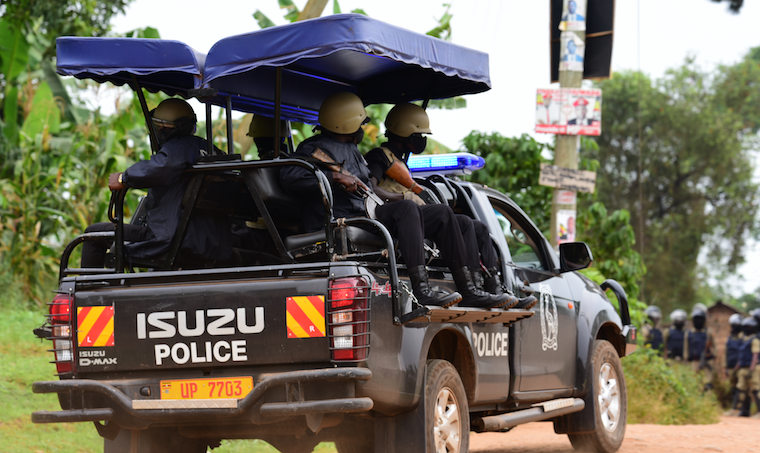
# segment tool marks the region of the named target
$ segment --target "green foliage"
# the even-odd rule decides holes
[[[646,268],[642,262],[640,254],[635,251],[635,237],[633,228],[630,224],[630,213],[626,210],[618,210],[610,214],[602,203],[596,202],[580,212],[577,220],[578,240],[593,244],[594,265],[604,277],[614,279],[623,285],[630,299],[636,299],[640,293],[638,283],[646,272]]]
[[[450,22],[453,17],[449,12],[451,4],[444,3],[443,6],[446,8],[442,16],[438,21],[438,25],[433,29],[427,32],[426,34],[441,39],[445,41],[451,41],[452,31]]]
[[[628,395],[628,423],[675,424],[709,424],[718,422],[720,408],[713,392],[704,393],[702,389],[703,385],[700,379],[691,368],[680,363],[666,361],[650,348],[639,348],[635,354],[627,357],[622,361],[625,375]]]
[[[508,138],[496,133],[488,134],[474,131],[462,140],[466,151],[483,157],[486,162],[485,168],[474,173],[468,178],[472,181],[491,187],[508,195],[523,209],[542,231],[548,231],[550,221],[552,189],[538,184],[541,163],[549,163],[542,154],[548,147],[526,134],[516,138]]]
[[[639,243],[643,239],[645,247],[644,259],[650,271],[646,280],[645,295],[647,302],[657,304],[665,311],[692,304],[698,297],[702,278],[697,263],[697,257],[704,249],[711,269],[731,274],[743,261],[746,239],[758,235],[758,185],[753,179],[753,162],[751,151],[757,143],[756,133],[760,124],[760,67],[749,57],[737,65],[720,67],[713,73],[704,72],[691,60],[667,73],[664,78],[654,81],[637,72],[625,72],[599,84],[605,95],[605,111],[598,151],[589,150],[588,155],[600,162],[597,187],[598,199],[611,209],[629,209],[633,225],[639,226],[639,188],[643,191],[644,231],[637,231]],[[641,182],[638,177],[639,148],[642,152],[644,174]],[[642,142],[638,140],[639,99],[641,108]],[[582,205],[581,210],[588,208],[589,201]]]

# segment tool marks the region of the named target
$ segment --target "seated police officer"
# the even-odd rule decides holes
[[[247,136],[252,137],[257,149],[260,160],[270,160],[276,157],[288,157],[287,148],[285,142],[287,135],[287,125],[283,119],[280,123],[280,139],[279,150],[275,154],[275,145],[274,140],[275,130],[275,122],[273,118],[268,117],[261,115],[254,115],[249,126],[249,130]]]
[[[414,192],[417,187],[407,166],[409,155],[422,153],[426,147],[427,140],[423,134],[431,134],[429,118],[424,109],[414,104],[405,103],[394,106],[388,114],[385,121],[387,142],[369,152],[365,156],[369,166],[375,191],[386,191],[392,194],[387,196],[390,202],[404,199],[411,200],[421,206],[429,204]],[[497,264],[497,253],[494,247],[487,227],[484,223],[462,214],[456,214],[455,217],[462,233],[468,258],[468,266],[472,274],[473,281],[476,287],[492,294],[500,295],[504,293]],[[510,308],[518,304],[518,299],[513,297],[503,307]],[[487,270],[485,279],[481,270],[481,261]],[[531,308],[526,305],[518,308]],[[427,194],[421,190],[420,195]]]
[[[109,177],[109,189],[120,190],[126,187],[148,189],[145,221],[141,224],[124,224],[125,250],[128,258],[155,258],[167,252],[179,223],[183,209],[182,200],[191,177],[183,172],[197,162],[199,157],[207,155],[207,141],[194,135],[196,127],[196,118],[191,106],[182,99],[165,99],[151,113],[151,119],[156,129],[160,148],[149,160],[137,162],[121,173],[112,173]],[[206,263],[231,258],[231,235],[228,219],[221,217],[193,215],[190,219],[178,254],[188,260],[201,260]],[[109,237],[83,243],[81,266],[85,268],[100,268],[104,267],[105,253],[113,242]],[[105,222],[90,225],[85,232],[114,231],[116,225]],[[213,154],[221,152],[215,148]]]
[[[424,305],[450,306],[463,299],[461,305],[486,308],[503,305],[509,300],[508,296],[491,295],[475,288],[468,268],[465,246],[453,211],[446,205],[419,206],[410,200],[399,200],[376,208],[377,217],[399,241],[399,247],[406,262],[415,297]],[[311,158],[319,149],[335,162],[341,165],[343,172],[327,171],[326,175],[331,182],[334,200],[333,211],[336,218],[366,216],[364,200],[356,191],[360,187],[368,192],[371,185],[371,175],[364,158],[359,151],[357,145],[363,139],[363,130],[361,126],[369,120],[362,101],[354,93],[340,92],[329,96],[322,104],[319,111],[320,133],[302,142],[292,157]],[[444,261],[452,271],[459,293],[450,294],[436,290],[430,285],[424,264],[423,243],[425,236],[434,240],[442,251]],[[308,171],[299,167],[283,167],[280,173],[280,179],[283,187],[307,199],[309,195],[318,192],[316,178]],[[307,231],[317,231],[324,228],[324,211],[320,201],[314,199],[304,205],[304,220]],[[378,194],[384,199],[394,195],[380,190]]]

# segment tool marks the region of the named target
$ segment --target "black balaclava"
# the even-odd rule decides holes
[[[427,142],[427,137],[423,135],[418,135],[412,134],[407,139],[410,146],[415,154],[421,153],[425,150]]]
[[[705,317],[699,316],[697,316],[692,318],[692,324],[693,324],[695,328],[699,330],[704,328],[706,320]]]
[[[274,137],[254,137],[254,142],[256,145],[260,160],[267,160],[272,159],[276,157],[274,151]],[[281,138],[280,153],[287,155],[287,146],[284,142],[285,138]]]
[[[673,327],[677,329],[678,330],[682,330],[684,326],[684,321],[682,320],[678,320],[673,322]]]
[[[729,327],[731,327],[731,335],[734,336],[738,335],[742,330],[741,324],[733,324]]]
[[[176,120],[173,122],[178,126],[173,128],[167,127],[157,127],[156,132],[159,143],[162,147],[165,143],[174,138],[191,135],[195,132],[196,124],[194,117],[184,117]]]

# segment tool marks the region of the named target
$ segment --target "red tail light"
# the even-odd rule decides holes
[[[330,281],[328,296],[328,315],[330,346],[333,361],[357,361],[366,360],[369,348],[369,287],[364,278],[356,277],[347,277]]]
[[[53,349],[49,352],[53,352],[55,360],[51,362],[56,364],[58,374],[68,373],[72,372],[74,355],[72,340],[71,314],[71,308],[73,305],[74,296],[67,294],[57,294],[50,304],[50,312],[48,322],[51,328],[52,332],[51,340],[53,341]]]

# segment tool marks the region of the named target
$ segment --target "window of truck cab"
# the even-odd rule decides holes
[[[490,198],[496,219],[499,223],[500,229],[508,246],[512,261],[515,266],[528,269],[548,272],[551,268],[541,246],[542,238],[540,234],[527,219],[523,214],[498,199]]]

